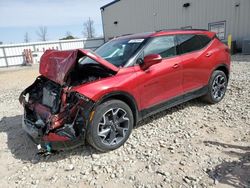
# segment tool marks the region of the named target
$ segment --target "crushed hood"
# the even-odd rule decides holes
[[[39,70],[40,74],[49,79],[61,85],[62,85],[66,82],[67,77],[71,71],[78,62],[76,61],[82,57],[86,56],[92,59],[108,69],[116,73],[119,69],[119,68],[110,63],[93,52],[88,50],[80,49],[75,50],[62,51],[54,50],[47,50],[42,56],[40,62],[40,66]]]

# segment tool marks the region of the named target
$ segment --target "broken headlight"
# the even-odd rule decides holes
[[[67,97],[67,103],[70,104],[75,104],[80,102],[81,103],[86,103],[92,100],[89,99],[89,98],[77,92],[70,92]]]
[[[89,102],[91,100],[89,98],[85,96],[80,94],[81,93],[75,92],[75,96],[80,100],[82,100],[86,102]]]

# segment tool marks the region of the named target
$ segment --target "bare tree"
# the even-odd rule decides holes
[[[24,36],[24,42],[26,43],[30,42],[30,40],[28,32],[26,32]]]
[[[94,21],[89,17],[87,21],[85,21],[83,25],[84,27],[83,33],[85,37],[90,38],[94,38],[95,34]]]
[[[66,40],[75,39],[75,37],[70,33],[72,32],[67,31],[65,35],[66,36],[58,40]]]
[[[42,41],[46,41],[47,39],[47,27],[45,26],[40,26],[37,32],[37,34],[40,40]]]
[[[72,36],[71,32],[69,31],[67,31],[65,35],[67,37],[68,36]]]

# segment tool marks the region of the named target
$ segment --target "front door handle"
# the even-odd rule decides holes
[[[173,65],[174,70],[175,69],[179,67],[179,64],[174,64],[176,65]]]

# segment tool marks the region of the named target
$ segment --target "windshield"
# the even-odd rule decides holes
[[[95,52],[97,54],[104,59],[114,65],[118,67],[123,67],[127,62],[136,52],[142,44],[144,40],[145,39],[119,39],[117,40],[113,40],[109,42],[108,42],[97,49]],[[86,57],[86,58],[81,59],[79,63],[82,64],[96,63],[95,61],[90,58]]]

